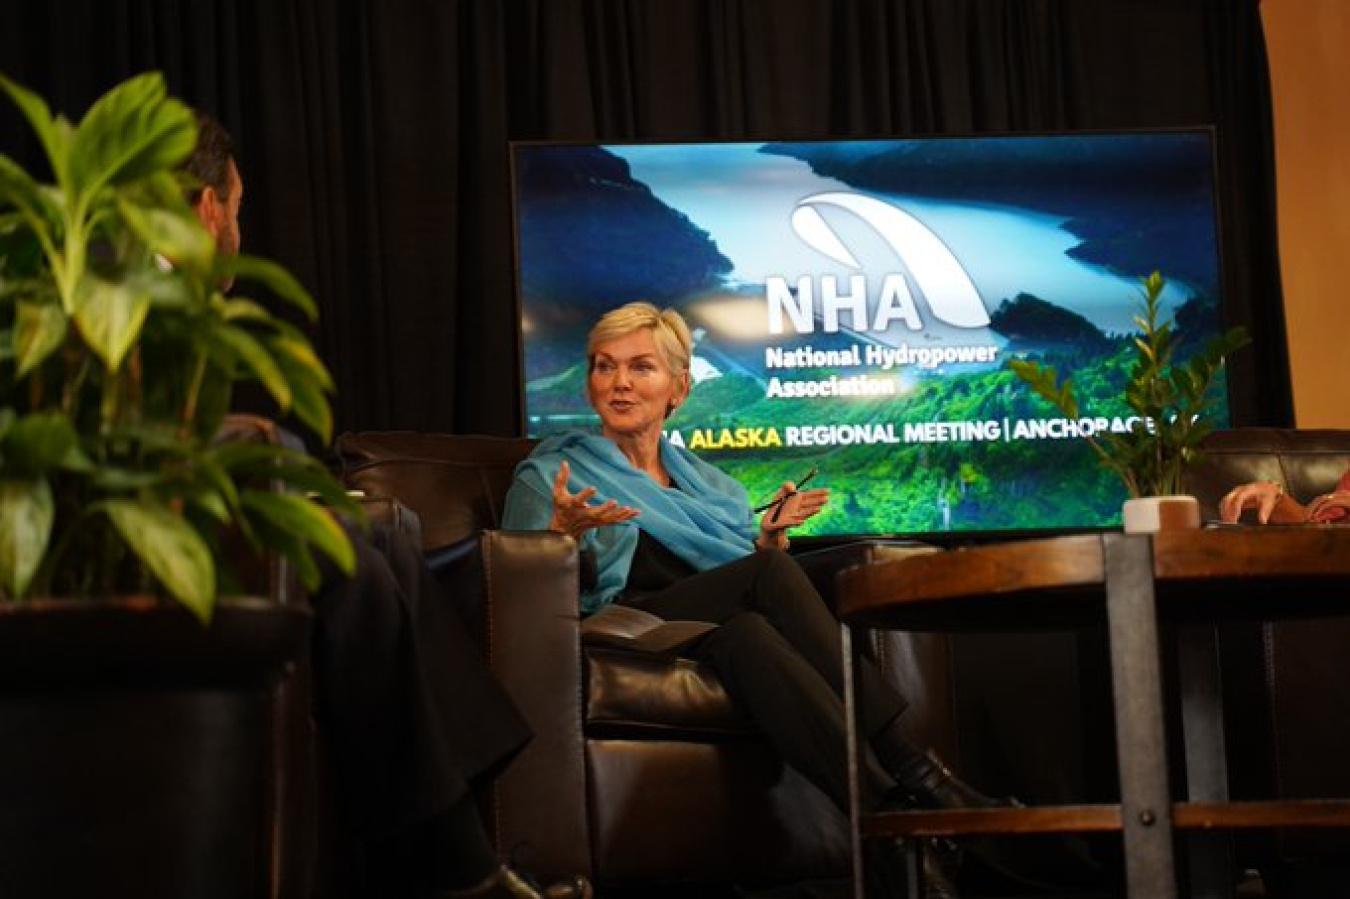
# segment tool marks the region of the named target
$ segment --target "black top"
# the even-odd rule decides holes
[[[645,531],[640,530],[638,542],[635,548],[627,581],[621,596],[626,599],[658,592],[697,573],[694,568]]]

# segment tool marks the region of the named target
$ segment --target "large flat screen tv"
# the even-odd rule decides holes
[[[804,533],[815,537],[984,535],[1102,529],[1118,524],[1124,492],[1081,437],[1086,430],[1127,426],[1129,412],[1121,399],[1144,277],[1156,269],[1168,280],[1163,307],[1174,318],[1182,359],[1222,328],[1212,133],[1190,130],[806,142],[603,144],[520,143],[512,145],[518,286],[526,432],[535,436],[599,425],[585,398],[587,328],[605,311],[638,298],[681,310],[696,335],[691,399],[669,420],[667,436],[741,479],[755,502],[817,465],[817,483],[833,489],[832,503]],[[1016,378],[1006,362],[1025,354],[1042,358],[1074,378],[1084,418],[1067,421]],[[1221,424],[1227,421],[1226,385],[1221,377],[1213,411]]]

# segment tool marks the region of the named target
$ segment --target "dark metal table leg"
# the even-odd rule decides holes
[[[857,734],[857,696],[856,670],[851,627],[845,623],[840,625],[843,668],[844,699],[847,741],[850,842],[850,849],[854,899],[865,899],[864,870],[861,837],[861,819],[859,769],[859,742]]]
[[[1187,794],[1190,800],[1209,802],[1227,802],[1229,798],[1226,743],[1224,734],[1222,680],[1218,648],[1218,632],[1212,624],[1180,627],[1177,632],[1178,672],[1181,700]],[[1190,896],[1194,899],[1231,899],[1237,892],[1231,834],[1225,831],[1189,833],[1186,841],[1190,878]]]
[[[1162,700],[1161,670],[1153,576],[1151,541],[1146,537],[1117,534],[1103,535],[1106,596],[1119,767],[1128,895],[1134,899],[1175,899],[1178,894],[1172,841],[1173,833]]]

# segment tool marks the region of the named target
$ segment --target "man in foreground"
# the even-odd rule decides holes
[[[348,528],[357,557],[355,575],[347,578],[322,558],[323,582],[310,598],[315,613],[312,646],[316,712],[321,736],[334,761],[338,809],[360,844],[359,893],[376,897],[588,899],[592,889],[584,877],[573,875],[545,887],[497,858],[477,810],[474,787],[505,767],[532,735],[511,700],[489,670],[452,605],[407,533],[376,525],[369,535]],[[199,113],[197,146],[184,168],[195,182],[187,197],[221,254],[239,253],[243,184],[229,135],[216,119]]]

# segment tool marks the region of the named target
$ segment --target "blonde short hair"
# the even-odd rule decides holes
[[[589,333],[587,349],[588,364],[593,366],[596,352],[599,346],[627,336],[643,328],[652,330],[656,343],[672,373],[678,377],[689,370],[692,353],[692,338],[687,325],[681,315],[672,308],[660,309],[648,302],[636,301],[612,310],[601,317]]]

